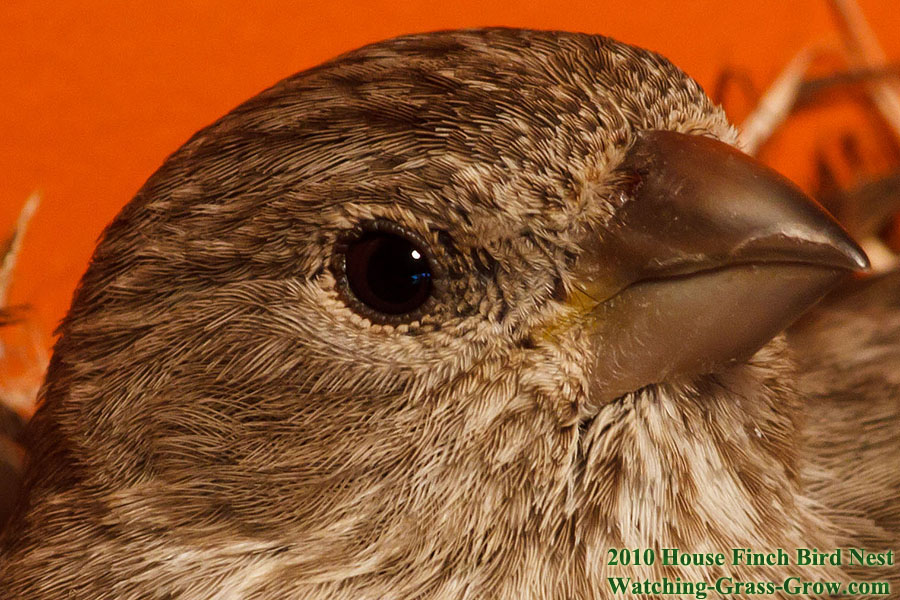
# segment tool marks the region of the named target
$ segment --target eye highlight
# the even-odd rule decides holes
[[[434,292],[435,270],[424,243],[417,235],[394,223],[385,221],[374,221],[363,226],[353,234],[349,235],[338,244],[335,255],[336,273],[341,291],[351,308],[371,319],[381,323],[406,321],[416,318],[432,297]]]

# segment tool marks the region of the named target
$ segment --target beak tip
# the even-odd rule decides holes
[[[861,272],[869,270],[871,265],[868,257],[864,249],[852,238],[835,222],[834,228],[835,230],[830,237],[834,249],[839,255],[839,266],[845,269],[855,272]]]
[[[860,248],[858,253],[854,254],[853,259],[855,262],[855,271],[867,271],[871,268],[871,264],[865,252]]]

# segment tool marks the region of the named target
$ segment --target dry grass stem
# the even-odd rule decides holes
[[[0,262],[0,308],[6,308],[9,289],[12,281],[12,277],[21,249],[23,238],[29,224],[40,203],[40,196],[39,192],[34,192],[27,199],[20,212],[13,232],[4,245]]]
[[[830,4],[835,14],[848,51],[851,66],[866,69],[881,69],[889,66],[886,55],[856,0],[830,0]],[[900,87],[894,79],[878,79],[868,83],[867,88],[873,102],[900,143]]]
[[[767,141],[789,116],[804,82],[804,77],[817,51],[812,48],[805,48],[796,54],[773,83],[763,95],[756,107],[744,121],[741,126],[740,142],[744,151],[754,156],[763,144]]]

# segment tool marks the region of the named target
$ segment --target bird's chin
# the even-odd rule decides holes
[[[814,264],[792,263],[738,264],[634,283],[592,310],[594,355],[591,376],[591,404],[601,406],[646,386],[715,372],[746,360],[787,327],[843,277],[847,271]]]

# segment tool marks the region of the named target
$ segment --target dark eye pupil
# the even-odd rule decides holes
[[[365,233],[362,237],[348,245],[346,253],[346,275],[350,289],[359,300],[378,312],[395,315],[411,312],[423,304],[430,296],[432,285],[432,274],[427,258],[422,250],[404,237],[390,233],[376,231]]]

